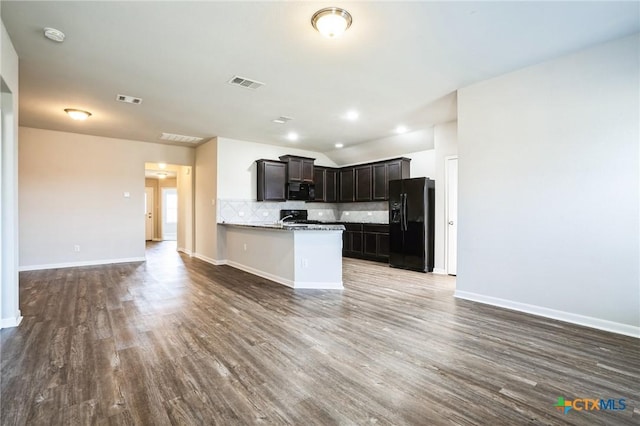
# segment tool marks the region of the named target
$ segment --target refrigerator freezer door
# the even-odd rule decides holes
[[[390,266],[399,267],[403,267],[404,262],[403,245],[403,219],[402,215],[403,203],[402,180],[391,180],[389,183],[389,225],[390,229],[389,242],[389,262]]]

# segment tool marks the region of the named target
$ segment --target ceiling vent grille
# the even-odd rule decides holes
[[[275,122],[273,123],[284,124],[293,119],[292,117],[285,116],[281,116],[271,121]]]
[[[228,82],[232,85],[238,86],[251,89],[256,89],[262,87],[265,83],[260,82],[255,80],[253,80],[238,76],[235,76]]]
[[[116,100],[121,102],[133,104],[141,104],[143,99],[135,97],[127,95],[124,95],[118,94],[116,98]]]
[[[167,133],[162,133],[160,139],[163,140],[176,142],[195,143],[199,142],[203,140],[203,138],[183,135]]]

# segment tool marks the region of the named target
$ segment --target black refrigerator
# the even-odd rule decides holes
[[[407,269],[423,272],[432,272],[434,265],[434,222],[435,182],[431,179],[422,177],[409,179],[393,180],[389,181],[389,192],[390,258],[389,263],[391,267]]]

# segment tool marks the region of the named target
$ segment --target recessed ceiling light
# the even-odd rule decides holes
[[[287,139],[291,141],[297,141],[299,139],[299,135],[297,133],[293,132],[289,132],[287,135]]]
[[[311,21],[313,27],[324,36],[328,38],[336,38],[342,35],[352,24],[352,17],[346,10],[335,7],[328,7],[318,11],[312,16]]]
[[[158,163],[158,167],[161,169],[165,169],[167,165],[166,163]]]
[[[61,31],[53,28],[47,27],[45,27],[43,31],[44,31],[44,36],[49,39],[56,42],[61,43],[63,42],[65,38],[65,34]]]
[[[92,115],[90,112],[82,110],[74,109],[73,109],[68,108],[63,110],[69,115],[69,117],[75,120],[85,120]]]
[[[333,146],[335,146],[335,148],[343,148],[344,146],[344,144],[342,143],[337,143]]]
[[[358,111],[354,110],[351,110],[347,112],[344,117],[348,120],[353,121],[357,120],[359,118],[359,114]]]
[[[403,125],[400,125],[396,127],[395,132],[399,134],[402,134],[407,132],[408,131],[407,127]]]

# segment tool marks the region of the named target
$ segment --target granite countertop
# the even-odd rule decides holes
[[[344,225],[328,224],[306,224],[286,223],[282,224],[278,223],[241,223],[219,222],[218,224],[230,226],[253,228],[261,228],[279,230],[297,231],[304,230],[336,231],[344,231],[345,229]]]

